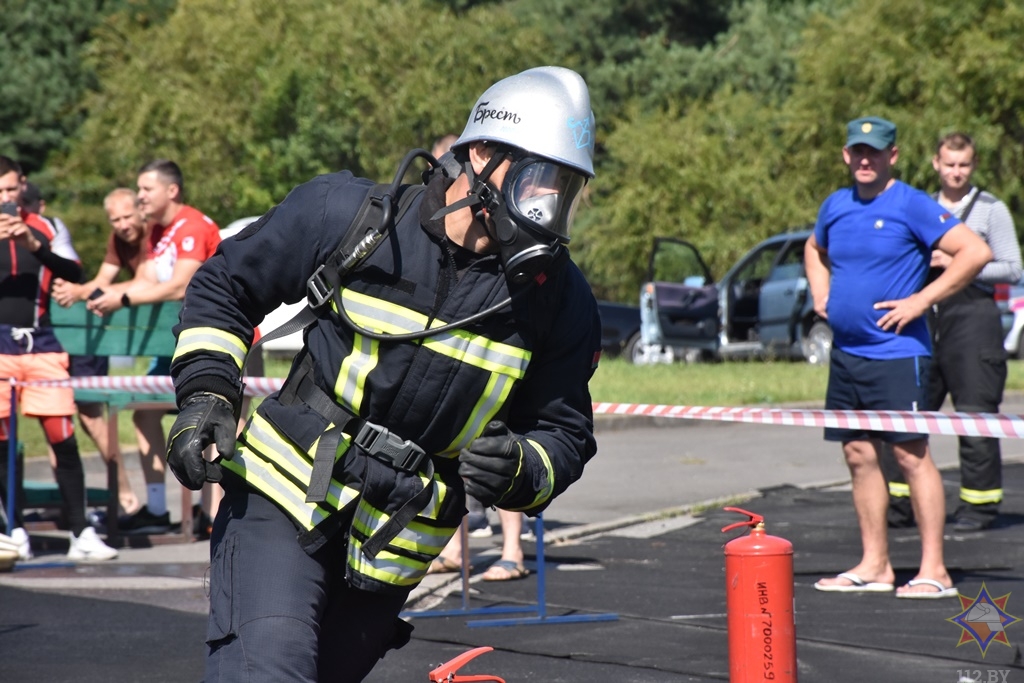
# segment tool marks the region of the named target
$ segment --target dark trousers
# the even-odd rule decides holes
[[[207,638],[209,648],[204,683],[244,681],[248,683],[317,682],[355,683],[363,679],[387,650],[405,645],[413,627],[397,618],[409,593],[384,595],[353,589],[345,582],[346,542],[343,530],[310,556],[298,545],[296,527],[276,505],[233,478],[225,483],[226,495],[219,508],[211,539],[210,610]]]
[[[930,318],[934,348],[934,358],[929,389],[929,410],[939,410],[948,395],[956,411],[994,413],[999,411],[1007,374],[1006,354],[1003,347],[1003,336],[999,310],[991,296],[975,287],[969,286],[942,303]],[[986,518],[995,516],[1003,497],[1000,443],[998,439],[982,437],[959,437],[960,483],[960,508],[957,513]],[[906,488],[901,474],[889,456],[885,467],[890,483],[890,494],[900,495]]]
[[[77,537],[88,525],[86,514],[86,491],[84,470],[75,437],[71,436],[63,441],[51,445],[54,451],[56,462],[54,474],[63,503],[63,510],[70,529]],[[13,474],[16,480],[15,519],[9,521],[6,531],[8,535],[13,528],[24,526],[23,511],[25,505],[24,482],[24,456],[19,452],[16,464],[16,470]],[[9,440],[0,440],[0,501],[7,497],[8,485],[8,456]]]

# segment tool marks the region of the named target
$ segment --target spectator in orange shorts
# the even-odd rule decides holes
[[[81,265],[75,260],[51,251],[54,235],[53,227],[34,213],[27,212],[17,205],[26,180],[20,165],[9,157],[0,157],[0,256],[0,376],[23,381],[68,379],[68,357],[59,344],[49,324],[50,291],[54,276],[76,282],[82,275]],[[66,508],[71,533],[68,557],[73,560],[103,560],[117,557],[117,551],[107,546],[86,520],[84,470],[74,434],[74,411],[73,390],[69,388],[24,387],[21,393],[22,414],[39,419],[56,459],[55,478]],[[22,524],[21,505],[15,503],[15,519],[8,521],[8,534],[18,544],[19,556],[24,560],[31,556],[30,542]],[[8,452],[11,410],[9,391],[0,391],[0,455]],[[5,492],[8,475],[19,479],[17,472],[8,472],[8,460],[4,456],[0,460],[0,481]]]

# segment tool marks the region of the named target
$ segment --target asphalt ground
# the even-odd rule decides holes
[[[854,566],[859,556],[859,538],[839,447],[822,441],[817,428],[633,419],[601,422],[598,454],[580,481],[545,512],[543,586],[538,582],[537,545],[524,540],[530,577],[516,582],[484,583],[478,576],[500,554],[500,528],[492,538],[471,540],[473,570],[466,597],[459,574],[429,576],[411,598],[406,613],[415,627],[412,643],[386,656],[367,680],[371,683],[427,681],[431,668],[475,646],[496,648],[465,667],[460,674],[495,674],[509,681],[653,683],[730,680],[723,545],[744,532],[720,530],[743,517],[720,509],[730,502],[765,516],[768,533],[788,539],[794,546],[794,596],[798,674],[801,681],[864,682],[1024,681],[1019,643],[1024,639],[1024,623],[1008,619],[1024,613],[1024,441],[1004,440],[1006,502],[999,527],[971,534],[955,534],[947,526],[946,561],[962,594],[974,601],[984,588],[1005,613],[1004,642],[960,641],[966,630],[951,619],[966,611],[958,599],[902,601],[891,594],[839,594],[814,591],[813,582]],[[208,542],[123,548],[118,560],[98,565],[67,564],[63,534],[33,534],[37,557],[0,576],[0,682],[200,681],[206,608],[205,582]],[[920,548],[915,530],[893,530],[889,536],[899,584],[913,577]],[[950,510],[956,498],[955,438],[935,437],[932,450],[943,471]],[[102,484],[104,471],[95,457],[86,459],[90,484]],[[1024,414],[1024,398],[1004,402],[1005,413]],[[180,508],[180,487],[168,487],[172,517]],[[30,465],[29,478],[47,478],[45,462]],[[526,620],[507,625],[479,625],[483,621]],[[138,460],[128,451],[129,467]]]

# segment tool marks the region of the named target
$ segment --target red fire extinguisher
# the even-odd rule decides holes
[[[739,508],[725,506],[724,510],[747,515],[750,519],[723,527],[722,532],[745,526],[753,527],[749,534],[729,541],[725,546],[725,562],[730,671],[730,683],[747,683],[766,681],[796,683],[797,679],[793,584],[793,550],[790,541],[764,533],[764,517]]]

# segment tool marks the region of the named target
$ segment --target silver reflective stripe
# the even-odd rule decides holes
[[[439,528],[428,525],[415,518],[406,528],[402,529],[389,545],[422,554],[437,555],[442,551],[452,534],[452,529],[447,527]],[[354,528],[371,538],[391,517],[364,502],[359,507],[353,521]],[[419,475],[420,483],[431,488],[431,498],[419,512],[419,518],[436,520],[444,498],[448,496],[449,490],[436,475],[433,481]]]
[[[554,468],[549,455],[540,443],[528,438],[527,442],[533,447],[540,457],[546,471],[546,486],[537,493],[530,507],[533,507],[547,501],[552,495],[554,488]]]
[[[175,360],[193,352],[210,351],[223,353],[231,357],[241,371],[247,351],[247,347],[243,340],[238,337],[214,328],[201,327],[183,330],[179,335],[173,356]]]
[[[407,528],[400,532],[404,539],[401,545],[416,553],[423,555],[423,559],[415,559],[396,554],[388,548],[395,545],[394,539],[371,560],[362,553],[362,544],[355,535],[350,535],[348,559],[350,567],[359,573],[385,583],[396,585],[411,585],[420,580],[424,574],[431,558],[440,553],[450,537],[444,531],[426,536],[427,545],[416,547],[416,534]],[[388,522],[389,516],[373,507],[361,499],[356,507],[353,526],[371,538],[374,532]]]
[[[525,372],[529,359],[529,353],[506,344],[489,341],[482,337],[469,334],[463,331],[456,330],[429,338],[424,345],[437,352],[459,361],[493,372],[500,372],[521,378]]]
[[[250,485],[278,504],[299,522],[307,530],[311,529],[327,517],[315,507],[304,502],[305,494],[293,486],[284,485],[270,464],[255,453],[242,446],[231,460],[222,461],[222,466],[240,476]]]
[[[494,416],[507,399],[515,383],[514,379],[500,373],[492,373],[484,392],[479,398],[470,415],[469,419],[455,439],[442,453],[447,454],[456,453],[467,446],[478,435],[482,432],[485,426]]]
[[[420,482],[431,487],[431,498],[411,523],[404,528],[371,560],[363,555],[360,537],[370,538],[390,520],[390,516],[376,509],[364,500],[360,500],[356,507],[352,526],[360,535],[350,535],[348,559],[349,565],[358,573],[392,585],[411,585],[420,580],[425,573],[431,559],[439,555],[456,531],[457,527],[435,526],[424,520],[437,520],[444,502],[453,492],[436,473],[432,481],[420,475]],[[411,557],[394,553],[394,549],[400,549],[416,556]]]
[[[455,330],[430,337],[424,341],[423,346],[454,359],[486,370],[503,372],[517,378],[522,378],[528,364],[530,355],[528,351],[504,343],[491,341],[483,337],[460,330]],[[422,314],[345,289],[342,293],[347,313],[355,322],[374,330],[387,333],[403,333],[420,331],[426,328],[428,318]],[[434,320],[431,327],[439,327],[448,323],[441,320]]]
[[[296,449],[269,423],[257,413],[253,418],[245,434],[246,440],[253,448],[241,461],[253,474],[238,472],[243,477],[273,498],[298,520],[308,528],[315,526],[325,519],[330,512],[323,509],[328,503],[339,510],[360,494],[356,489],[342,485],[333,478],[328,489],[326,502],[319,505],[305,502],[306,491],[312,470],[311,458]],[[278,472],[277,467],[304,485],[299,486]],[[347,440],[342,439],[340,451],[347,450]],[[230,470],[238,455],[233,460],[223,462]],[[311,449],[314,453],[318,442],[314,442]]]
[[[414,585],[422,579],[429,565],[429,561],[422,562],[392,553],[385,549],[378,553],[373,562],[367,561],[362,552],[362,546],[354,537],[350,537],[348,549],[348,564],[357,573],[391,585],[404,586]]]
[[[357,333],[354,337],[352,352],[343,360],[334,390],[339,402],[354,412],[358,412],[358,406],[362,403],[366,377],[377,365],[379,358],[377,353],[380,343]]]

